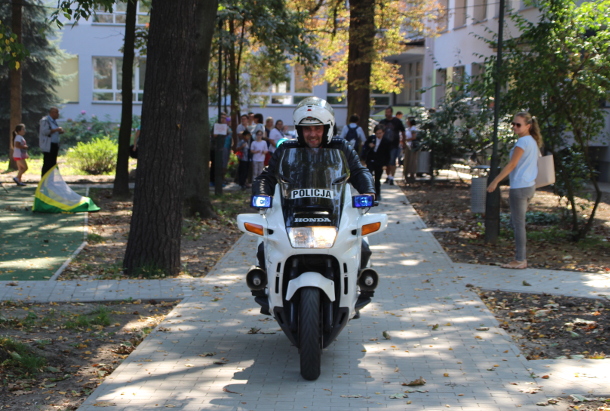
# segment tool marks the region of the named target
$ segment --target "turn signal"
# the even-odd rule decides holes
[[[256,224],[249,223],[245,222],[244,225],[245,229],[249,232],[262,236],[264,235],[263,226]]]
[[[362,226],[362,235],[365,236],[369,234],[373,233],[379,230],[381,226],[381,222],[377,222],[375,223],[367,224]]]

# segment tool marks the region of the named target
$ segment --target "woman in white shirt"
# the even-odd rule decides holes
[[[511,214],[511,223],[514,229],[516,248],[516,255],[515,260],[503,265],[504,268],[519,269],[527,269],[526,250],[526,240],[525,217],[528,205],[535,193],[535,181],[538,171],[537,163],[539,154],[539,150],[542,145],[542,139],[536,118],[532,116],[527,112],[519,112],[514,117],[512,124],[513,129],[519,138],[510,153],[510,161],[489,185],[487,191],[492,193],[507,175],[510,179],[509,201]]]

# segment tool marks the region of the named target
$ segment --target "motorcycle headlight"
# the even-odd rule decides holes
[[[331,248],[335,241],[337,234],[337,230],[335,227],[319,226],[313,227],[296,227],[288,228],[288,235],[293,248]]]

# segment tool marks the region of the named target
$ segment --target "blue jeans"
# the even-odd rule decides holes
[[[526,260],[526,213],[528,205],[535,193],[535,186],[513,189],[509,189],[509,200],[511,215],[511,225],[513,225],[516,248],[516,261],[522,261]]]

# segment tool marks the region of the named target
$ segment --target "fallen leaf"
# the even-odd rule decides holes
[[[419,378],[407,383],[402,383],[403,386],[419,386],[424,385],[426,384],[426,380],[421,377]]]

